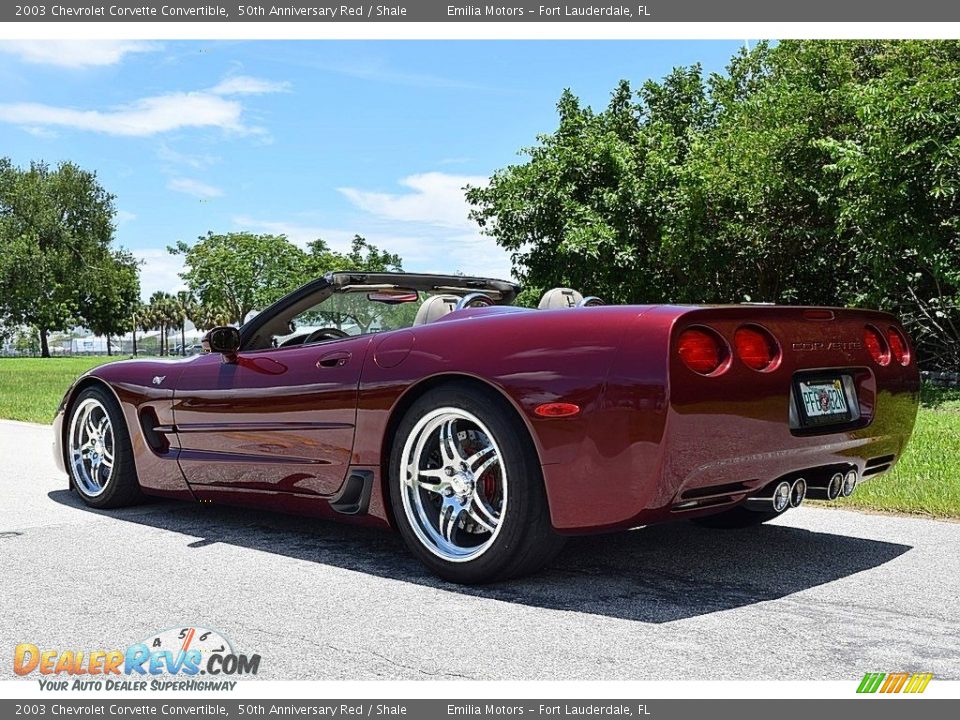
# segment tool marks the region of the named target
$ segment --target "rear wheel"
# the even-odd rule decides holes
[[[124,418],[115,400],[103,388],[91,387],[82,391],[72,406],[67,426],[66,463],[72,486],[86,504],[98,508],[116,508],[136,503],[142,496],[137,478],[129,436]]]
[[[390,463],[391,503],[401,535],[412,552],[437,575],[457,583],[483,583],[534,572],[550,560],[562,546],[564,539],[552,532],[538,457],[525,426],[502,398],[459,382],[433,390],[414,403],[399,425]]]
[[[779,512],[773,510],[765,511],[759,511],[749,510],[743,507],[738,507],[719,513],[703,517],[692,519],[692,523],[705,527],[719,529],[738,529],[756,526],[783,515],[786,510]]]

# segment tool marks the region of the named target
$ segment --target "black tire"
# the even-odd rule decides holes
[[[85,504],[98,509],[118,508],[133,505],[144,500],[137,476],[129,433],[124,417],[116,400],[106,389],[96,386],[92,386],[83,390],[71,404],[70,414],[65,420],[65,462],[70,480],[70,487],[78,494]],[[113,467],[109,478],[104,482],[102,492],[92,496],[85,488],[77,476],[78,471],[71,462],[69,446],[73,419],[86,400],[92,399],[99,403],[105,411],[113,431]]]
[[[775,518],[782,516],[786,510],[780,513],[773,510],[761,512],[747,509],[743,507],[738,507],[712,515],[692,519],[691,522],[697,525],[713,529],[740,529],[757,526]]]
[[[467,383],[453,382],[428,392],[409,408],[397,428],[391,454],[389,475],[391,507],[400,533],[412,553],[435,574],[448,581],[463,584],[486,583],[533,573],[549,562],[561,549],[565,541],[551,526],[539,459],[527,429],[512,407],[500,396]],[[482,555],[467,561],[450,561],[438,556],[426,546],[412,526],[404,506],[401,464],[405,442],[424,415],[441,408],[456,408],[472,414],[487,427],[499,449],[506,472],[509,501],[500,520],[499,531]]]

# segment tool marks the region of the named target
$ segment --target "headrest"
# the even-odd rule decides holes
[[[555,309],[576,307],[583,299],[582,294],[570,288],[555,288],[546,292],[542,297],[538,305],[538,309]]]
[[[412,325],[417,326],[432,322],[445,315],[455,310],[460,298],[454,295],[434,295],[425,300],[420,307]]]

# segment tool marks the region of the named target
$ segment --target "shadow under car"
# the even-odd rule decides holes
[[[409,554],[397,533],[308,518],[215,505],[158,500],[130,508],[102,512],[85,506],[75,493],[65,489],[47,494],[54,502],[108,517],[201,538],[184,542],[188,549],[223,543],[472,596],[538,607],[608,616],[648,623],[664,623],[773,600],[883,565],[912,549],[907,545],[811,531],[783,525],[765,525],[742,530],[709,530],[684,521],[657,525],[629,532],[572,538],[549,568],[535,575],[490,585],[460,586],[435,578]]]

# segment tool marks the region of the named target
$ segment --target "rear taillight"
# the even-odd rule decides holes
[[[747,367],[757,371],[764,371],[772,369],[780,359],[780,348],[775,338],[766,330],[757,326],[745,326],[738,329],[734,336],[734,343],[736,354]]]
[[[911,358],[911,354],[906,339],[900,331],[893,327],[889,327],[887,334],[888,343],[893,357],[900,365],[905,366],[909,365]]]
[[[889,364],[890,360],[890,351],[886,341],[880,331],[874,327],[867,325],[864,331],[864,344],[873,359],[878,365],[885,366]]]
[[[713,375],[726,366],[729,356],[726,344],[718,334],[706,328],[690,328],[681,333],[677,342],[677,353],[688,368],[702,375]]]

